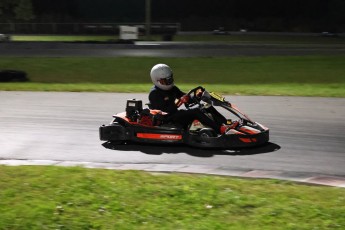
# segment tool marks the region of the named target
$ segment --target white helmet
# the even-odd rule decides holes
[[[171,69],[168,65],[164,64],[156,64],[151,70],[150,74],[153,84],[159,88],[163,90],[170,90],[174,85],[173,73]]]

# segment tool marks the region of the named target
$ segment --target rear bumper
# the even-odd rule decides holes
[[[128,138],[128,133],[126,130],[126,128],[118,124],[113,123],[108,125],[103,125],[99,127],[99,134],[100,140],[105,141],[120,141],[127,140]]]

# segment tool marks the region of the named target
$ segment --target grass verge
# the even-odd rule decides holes
[[[197,85],[202,85],[211,90],[227,94],[256,95],[280,95],[345,97],[345,56],[304,56],[302,57],[242,57],[220,58],[160,58],[138,57],[104,58],[80,57],[56,58],[26,58],[12,57],[0,58],[0,69],[16,69],[26,71],[31,81],[30,83],[0,83],[0,90],[28,90],[51,91],[89,91],[112,92],[147,92],[151,86],[149,72],[154,64],[163,62],[169,64],[174,70],[176,84],[187,90]]]
[[[263,34],[261,35],[245,34],[247,33],[240,34],[234,33],[232,34],[223,36],[219,35],[205,34],[201,35],[195,34],[184,35],[180,34],[172,36],[173,41],[194,41],[209,42],[242,43],[249,43],[292,44],[328,44],[332,45],[337,44],[345,44],[345,40],[344,37],[326,37],[314,35],[315,36],[285,35],[267,35]],[[11,41],[38,41],[49,42],[53,41],[56,42],[66,42],[91,41],[100,42],[115,41],[119,39],[119,36],[115,35],[69,35],[15,35],[11,36]],[[155,35],[151,35],[150,39],[156,41],[162,40],[163,36]],[[145,40],[145,36],[139,36],[139,40]]]
[[[35,41],[42,42],[77,42],[92,41],[103,42],[113,40],[118,37],[105,35],[106,36],[100,35],[14,35],[12,36],[11,37],[11,41],[26,41],[30,42],[32,41],[37,42]]]
[[[231,95],[251,95],[256,96],[260,95],[265,96],[296,96],[319,97],[334,97],[345,98],[345,84],[302,84],[287,83],[283,84],[269,84],[247,85],[236,85],[202,84],[208,91]],[[72,84],[44,83],[0,83],[0,90],[9,91],[44,91],[67,92],[108,92],[131,93],[148,93],[153,84],[106,84],[76,83]],[[185,93],[199,84],[195,84],[179,84],[179,86]]]
[[[30,166],[11,167],[7,166],[0,166],[0,229],[181,229],[312,229],[343,229],[345,225],[345,190],[340,188],[317,186],[310,186],[288,182],[272,180],[252,180],[213,176],[177,174],[162,174],[154,175],[146,172],[130,171],[116,171],[101,169],[88,169],[76,167]]]

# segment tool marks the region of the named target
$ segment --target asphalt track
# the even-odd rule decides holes
[[[250,56],[260,56],[275,55],[279,56],[292,55],[345,55],[345,44],[328,44],[324,45],[320,44],[266,44],[244,43],[238,43],[234,44],[224,43],[196,42],[137,42],[133,44],[99,43],[74,43],[52,42],[8,42],[6,43],[0,43],[0,56],[29,57],[62,57],[81,56],[104,57],[120,57],[124,56],[139,57],[207,57]]]
[[[125,101],[130,98],[137,98],[147,102],[147,94],[87,93],[13,92],[0,91],[0,164],[42,164],[65,165],[82,165],[88,167],[100,167],[120,169],[137,169],[151,171],[170,171],[203,173],[238,176],[277,178],[307,182],[314,182],[322,184],[328,184],[344,187],[345,169],[345,99],[339,98],[272,97],[236,96],[226,96],[226,98],[235,104],[253,119],[269,127],[271,131],[270,144],[257,148],[230,150],[204,150],[181,146],[123,145],[119,146],[109,146],[98,139],[98,127],[109,122],[113,113],[124,111]]]

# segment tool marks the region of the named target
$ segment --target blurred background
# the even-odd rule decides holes
[[[229,31],[246,32],[282,32],[305,33],[322,33],[326,36],[332,36],[345,32],[345,0],[339,0],[253,0],[173,0],[86,0],[0,0],[0,33],[7,34],[100,34],[113,34],[118,32],[118,25],[137,25],[143,34],[148,27],[151,32],[160,34],[184,32],[211,32],[217,34],[225,34]]]

